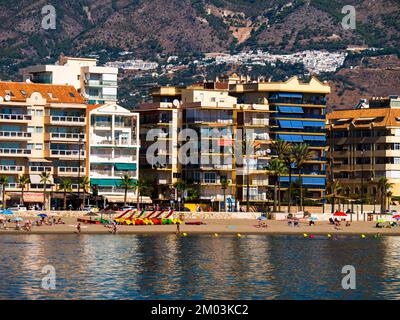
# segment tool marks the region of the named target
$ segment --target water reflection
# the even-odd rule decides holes
[[[361,239],[357,237],[348,237],[337,240],[319,239],[305,239],[300,236],[248,236],[240,238],[229,236],[214,237],[210,236],[177,237],[173,235],[165,236],[97,235],[3,235],[0,240],[0,298],[17,299],[325,299],[397,299],[400,295],[400,259],[400,237],[384,237],[380,239]],[[343,290],[341,286],[343,265],[354,265],[357,273],[357,290]],[[42,269],[46,265],[52,265],[56,268],[57,284],[56,290],[46,291],[41,286],[43,276]]]

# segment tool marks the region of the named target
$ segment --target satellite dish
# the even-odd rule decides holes
[[[27,78],[29,79],[26,79],[26,83],[32,83],[31,79]]]
[[[0,103],[4,101],[4,99],[1,95],[0,98]]]
[[[268,149],[266,150],[269,155],[271,153],[271,149]]]
[[[175,107],[178,107],[179,105],[180,104],[178,99],[174,99],[172,103]]]
[[[4,101],[10,101],[11,100],[11,96],[8,94],[7,94],[4,99],[6,100]]]

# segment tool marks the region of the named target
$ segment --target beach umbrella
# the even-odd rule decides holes
[[[347,214],[343,212],[336,212],[334,215],[334,216],[347,217]]]
[[[398,219],[396,220],[400,219],[400,215],[398,214],[391,217],[394,219]]]
[[[2,214],[7,215],[13,215],[14,213],[9,209],[7,209],[3,211]]]
[[[36,215],[40,217],[42,218],[46,218],[49,216],[46,214],[43,213]]]
[[[89,212],[84,215],[85,216],[98,216],[98,214],[94,212]]]
[[[20,217],[15,217],[13,220],[15,222],[22,221],[24,220]]]

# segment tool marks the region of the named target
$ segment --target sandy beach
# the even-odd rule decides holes
[[[288,226],[286,221],[267,220],[268,227],[258,227],[258,221],[255,219],[208,219],[200,220],[206,224],[198,225],[186,225],[185,222],[195,221],[188,218],[180,227],[181,234],[185,233],[189,236],[192,234],[231,234],[235,235],[256,234],[296,234],[321,235],[333,234],[365,235],[378,233],[390,235],[400,235],[400,227],[386,228],[375,228],[376,222],[353,222],[347,227],[342,223],[340,230],[336,230],[334,226],[324,221],[317,221],[314,226],[309,226],[307,221],[301,221],[298,227]],[[62,218],[65,224],[34,226],[31,231],[15,230],[15,222],[7,223],[8,230],[0,229],[0,234],[67,234],[72,234],[76,232],[77,218],[73,217]],[[139,225],[135,226],[119,225],[117,229],[118,234],[175,234],[177,230],[176,225]],[[81,224],[81,234],[109,234],[111,230],[103,225]]]

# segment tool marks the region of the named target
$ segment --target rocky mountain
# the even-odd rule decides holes
[[[167,0],[52,0],[51,5],[55,7],[56,29],[42,29],[42,21],[48,14],[41,9],[50,3],[46,0],[16,0],[11,4],[5,0],[0,0],[0,79],[18,79],[18,69],[27,65],[46,62],[54,62],[61,52],[70,55],[96,55],[103,62],[113,59],[122,51],[130,51],[137,58],[154,60],[167,55],[187,55],[192,56],[212,52],[233,52],[260,49],[278,53],[293,52],[308,49],[320,49],[335,50],[353,46],[392,48],[400,48],[400,0],[353,0],[352,4],[356,10],[356,30],[344,30],[341,24],[344,15],[341,11],[348,2],[344,0],[335,1],[323,0]],[[338,77],[350,78],[357,83],[364,76],[356,75],[355,71],[341,70]],[[335,99],[341,99],[339,93]],[[392,81],[390,77],[386,81]]]

